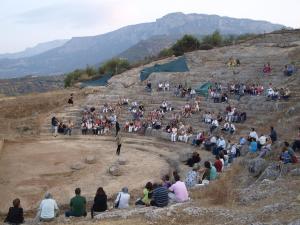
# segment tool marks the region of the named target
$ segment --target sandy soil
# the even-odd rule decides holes
[[[59,204],[63,204],[68,203],[69,199],[73,196],[73,192],[76,187],[81,187],[83,193],[88,199],[92,199],[96,190],[99,186],[103,186],[108,195],[112,195],[121,189],[125,184],[131,189],[140,188],[148,181],[159,177],[160,172],[167,169],[168,165],[163,156],[157,153],[159,150],[158,146],[144,144],[148,141],[141,139],[137,140],[128,138],[122,149],[121,156],[128,160],[128,164],[121,167],[124,175],[117,177],[110,176],[107,171],[110,165],[118,159],[115,153],[115,143],[111,137],[83,137],[79,139],[53,139],[22,142],[10,142],[5,144],[0,161],[0,211],[5,212],[10,205],[12,200],[17,197],[21,198],[23,207],[28,210],[36,208],[39,202],[46,191],[50,191]],[[94,164],[85,164],[84,161],[87,155],[93,155],[97,157],[97,162]],[[75,162],[82,162],[86,168],[74,171],[69,167]]]

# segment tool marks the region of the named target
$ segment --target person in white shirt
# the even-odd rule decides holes
[[[267,138],[263,133],[258,140],[258,149],[261,149],[261,147],[265,146],[267,142]]]
[[[236,128],[234,124],[232,123],[231,122],[229,129],[230,134],[233,134],[236,130]]]
[[[122,209],[127,208],[129,207],[130,195],[128,193],[128,189],[129,188],[125,187],[123,188],[122,188],[121,192],[119,192],[116,198],[115,203],[115,208],[117,208]]]
[[[38,217],[40,221],[44,221],[46,222],[51,221],[56,217],[58,216],[59,210],[59,209],[55,200],[53,198],[52,200],[52,195],[50,193],[46,193],[45,198],[40,204],[38,213]]]
[[[249,136],[248,141],[252,138],[253,138],[257,141],[258,140],[258,136],[254,128],[252,128],[250,133]]]
[[[173,126],[171,136],[171,140],[172,142],[176,142],[177,133],[177,129],[178,128],[174,127]]]
[[[217,127],[218,129],[219,124],[218,120],[214,119],[212,122],[210,129],[211,134]]]

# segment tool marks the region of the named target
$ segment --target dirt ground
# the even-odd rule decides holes
[[[27,210],[36,208],[46,191],[51,192],[59,204],[67,204],[72,196],[75,188],[80,186],[83,195],[92,200],[98,186],[103,186],[109,196],[117,192],[125,185],[131,190],[142,187],[147,181],[159,178],[161,171],[168,169],[168,165],[165,159],[162,155],[157,153],[159,149],[154,145],[144,145],[145,141],[140,138],[136,144],[137,140],[128,138],[123,147],[121,153],[121,157],[128,159],[128,164],[121,166],[124,175],[116,177],[111,176],[108,172],[109,166],[115,162],[118,158],[115,154],[116,145],[112,137],[90,137],[73,138],[50,138],[43,140],[37,140],[14,142],[9,142],[5,144],[0,160],[0,212],[6,212],[11,203],[12,199],[19,197],[22,201],[22,206]],[[90,155],[95,156],[97,160],[95,164],[84,164],[85,158]],[[82,163],[85,168],[78,170],[73,170],[69,167],[76,162]]]

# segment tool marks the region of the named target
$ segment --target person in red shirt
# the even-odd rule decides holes
[[[216,156],[216,160],[214,164],[214,165],[217,171],[218,172],[222,172],[222,169],[223,165],[221,159],[220,161],[220,156],[218,155]]]

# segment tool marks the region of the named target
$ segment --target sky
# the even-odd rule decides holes
[[[1,30],[0,39],[0,53],[17,52],[40,43],[60,39],[69,39],[73,37],[98,35],[106,32],[115,30],[123,26],[145,22],[151,22],[169,13],[175,12],[213,14],[238,18],[247,18],[259,20],[265,20],[276,23],[295,28],[300,28],[300,15],[299,11],[300,5],[300,0],[226,0],[0,0],[0,26]]]

